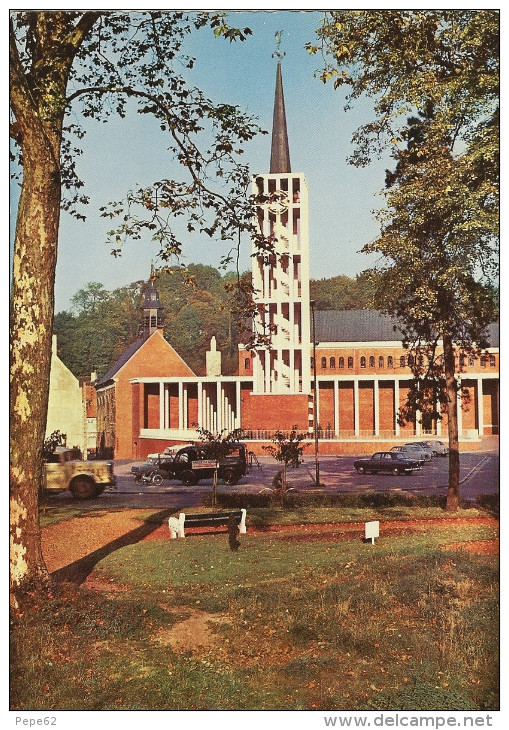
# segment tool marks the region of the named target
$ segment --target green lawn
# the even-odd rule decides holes
[[[183,540],[150,540],[113,551],[96,566],[93,577],[111,589],[103,592],[64,586],[44,598],[33,597],[33,607],[13,621],[12,709],[39,710],[314,710],[496,710],[498,706],[498,625],[499,595],[497,555],[457,548],[458,544],[497,538],[495,527],[450,520],[405,535],[383,536],[373,545],[363,543],[358,533],[345,534],[338,540],[329,532],[305,540],[297,533],[252,532],[242,536],[239,552],[230,552],[226,534],[192,535]],[[186,619],[197,622],[190,626],[209,627],[202,645],[190,643],[177,647],[172,643]],[[279,516],[258,511],[258,524],[272,523]],[[357,510],[351,521],[375,518],[373,512]],[[329,525],[335,521],[332,511],[327,512]],[[314,521],[308,509],[307,522]]]

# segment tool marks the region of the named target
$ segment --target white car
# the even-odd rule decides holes
[[[430,439],[425,442],[433,451],[435,455],[447,456],[449,452],[448,446],[441,441],[437,440]]]
[[[392,447],[390,452],[400,452],[404,454],[409,458],[415,459],[422,465],[426,461],[430,460],[430,456],[423,451],[418,448],[414,446],[410,446],[405,444]]]
[[[177,452],[181,449],[188,446],[192,446],[195,444],[189,443],[182,443],[180,444],[176,444],[166,447],[162,453],[158,453],[148,454],[147,457],[148,460],[162,458],[170,456],[174,457]]]
[[[419,449],[425,453],[427,460],[431,460],[435,455],[431,447],[424,442],[410,442],[405,445],[407,445]]]

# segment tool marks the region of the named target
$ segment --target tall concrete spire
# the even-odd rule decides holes
[[[281,53],[275,52],[278,57],[273,118],[272,139],[270,170],[271,174],[287,173],[291,172],[290,156],[286,120],[284,97],[283,88],[281,66]]]

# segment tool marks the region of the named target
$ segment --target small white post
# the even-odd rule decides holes
[[[170,517],[168,521],[169,531],[170,529],[170,535],[171,539],[175,539],[178,537],[178,533],[180,528],[179,521],[178,519],[174,517]]]
[[[184,528],[185,520],[185,513],[180,513],[179,516],[179,537],[180,537],[184,538],[185,536]]]
[[[241,534],[245,534],[246,532],[246,509],[242,508],[241,511],[242,515],[241,520],[239,526],[239,533]]]
[[[371,543],[374,544],[375,542],[375,538],[379,538],[379,521],[371,521],[365,523],[365,539],[367,540],[371,539]]]

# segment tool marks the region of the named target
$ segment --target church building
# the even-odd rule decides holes
[[[164,449],[167,445],[196,439],[198,427],[217,433],[241,429],[251,451],[259,452],[277,430],[288,431],[294,427],[313,438],[317,428],[320,453],[367,453],[430,434],[446,440],[447,418],[427,423],[417,414],[412,423],[399,424],[398,411],[405,402],[412,378],[411,363],[392,319],[376,311],[316,311],[310,299],[310,250],[308,224],[308,189],[304,174],[291,170],[280,55],[277,64],[270,171],[253,177],[253,192],[264,201],[258,206],[257,223],[261,232],[274,243],[274,252],[269,256],[260,254],[253,243],[252,276],[258,312],[254,332],[270,338],[270,346],[248,349],[240,344],[238,376],[221,375],[221,357],[213,337],[206,358],[206,375],[197,377],[162,335],[162,309],[153,278],[146,291],[142,306],[144,326],[142,334],[97,383],[98,452],[119,459],[136,459]],[[499,398],[499,359],[498,326],[493,325],[489,331],[490,347],[478,357],[458,358],[460,443],[462,448],[477,449],[483,436],[498,434]]]

